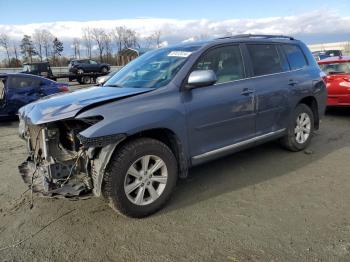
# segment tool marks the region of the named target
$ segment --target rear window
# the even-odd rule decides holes
[[[327,74],[350,74],[350,62],[345,62],[341,63],[333,63],[321,64],[319,65],[323,72]]]
[[[248,44],[247,47],[250,55],[255,76],[265,75],[269,74],[278,73],[283,71],[279,54],[275,45],[263,44]]]
[[[304,55],[302,51],[299,46],[293,45],[283,45],[282,47],[287,57],[291,70],[294,70],[303,68],[307,66],[308,65]]]

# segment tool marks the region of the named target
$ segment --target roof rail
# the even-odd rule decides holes
[[[231,36],[216,38],[219,39],[229,39],[246,38],[256,38],[271,39],[275,38],[276,39],[285,39],[294,40],[294,37],[281,35],[272,35],[254,34],[241,34],[237,35]]]

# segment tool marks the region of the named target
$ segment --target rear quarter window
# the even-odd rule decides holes
[[[299,46],[295,45],[294,45],[284,44],[286,45],[282,45],[282,47],[285,53],[289,63],[291,70],[294,70],[303,68],[308,66],[308,64],[304,54]]]
[[[282,66],[282,62],[276,47],[275,45],[267,44],[248,44],[247,47],[251,59],[254,75],[256,76],[272,74],[277,73],[284,71]]]
[[[1,101],[4,97],[5,89],[4,91],[5,87],[5,83],[6,79],[4,78],[0,78],[0,99]]]

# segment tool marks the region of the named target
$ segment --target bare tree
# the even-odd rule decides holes
[[[137,34],[135,30],[130,29],[126,29],[124,32],[123,37],[123,44],[124,48],[135,48],[139,47],[138,41],[137,38]]]
[[[124,33],[126,29],[125,27],[116,27],[111,33],[117,47],[117,52],[120,52],[123,48],[123,43]]]
[[[160,40],[161,36],[161,31],[159,30],[157,31],[156,31],[149,36],[145,38],[145,47],[148,48],[153,47],[160,48],[161,44]]]
[[[96,43],[99,53],[100,60],[102,63],[103,59],[103,54],[105,47],[104,43],[105,43],[106,36],[106,32],[101,28],[92,28],[91,30],[91,34],[92,38]]]
[[[41,33],[42,33],[41,38],[42,36],[42,46],[44,50],[45,54],[45,57],[47,61],[49,57],[50,52],[51,54],[53,39],[54,41],[54,36],[49,31],[44,29]]]
[[[16,43],[14,41],[12,45],[13,47],[13,53],[15,57],[15,65],[17,68],[20,64],[20,61],[18,55],[18,47]]]
[[[107,59],[107,62],[109,62],[111,57],[112,57],[113,48],[112,47],[112,39],[113,37],[111,33],[105,33],[103,36],[103,44],[104,46]]]
[[[44,30],[35,29],[33,36],[33,42],[35,46],[37,51],[38,51],[38,55],[41,62],[43,59],[43,50],[44,40],[43,35],[45,34]]]
[[[8,66],[10,66],[10,62],[9,45],[9,38],[7,34],[3,33],[1,33],[0,36],[0,46],[4,48],[7,54],[8,62]]]
[[[86,50],[87,55],[91,60],[92,54],[92,49],[93,41],[91,32],[90,28],[83,28],[83,39]]]
[[[81,39],[77,38],[74,38],[73,40],[74,56],[75,58],[79,58],[80,60],[80,51]]]
[[[156,48],[160,48],[160,44],[161,32],[159,29],[157,32],[156,30],[153,34],[154,40],[155,40]]]

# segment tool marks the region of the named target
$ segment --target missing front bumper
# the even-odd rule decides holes
[[[83,174],[78,174],[66,181],[62,181],[66,183],[60,183],[57,181],[50,180],[50,179],[47,175],[47,171],[46,167],[40,166],[37,167],[32,161],[28,160],[21,164],[18,168],[22,178],[25,183],[36,193],[42,196],[47,197],[53,197],[57,198],[61,197],[68,198],[85,198],[91,195],[92,183],[90,178]]]

